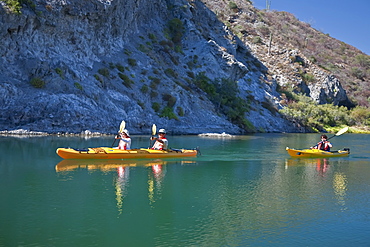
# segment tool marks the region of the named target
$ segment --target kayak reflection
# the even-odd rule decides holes
[[[75,171],[79,169],[86,169],[89,171],[99,170],[104,172],[115,171],[117,175],[114,178],[114,186],[118,213],[121,214],[123,209],[124,200],[128,193],[130,177],[130,169],[134,169],[136,167],[148,167],[148,179],[147,183],[149,204],[152,205],[156,202],[157,198],[161,197],[163,182],[166,172],[166,166],[170,164],[176,164],[187,165],[196,164],[196,160],[183,160],[179,159],[173,160],[163,160],[159,159],[153,160],[114,160],[63,160],[55,166],[55,171],[63,173],[67,173]]]
[[[286,159],[285,166],[286,164],[286,169],[290,166],[298,166],[302,165],[310,167],[316,167],[316,171],[320,173],[321,174],[323,174],[327,172],[330,166],[330,164],[329,159],[325,158],[321,158],[301,159],[295,159],[291,158],[293,159]]]
[[[195,160],[187,159],[165,160],[159,159],[151,160],[139,159],[137,160],[133,159],[123,160],[119,159],[101,160],[78,160],[69,159],[60,161],[55,167],[56,172],[68,171],[72,171],[78,169],[98,170],[105,171],[109,171],[117,169],[120,167],[128,167],[147,166],[151,166],[159,164],[163,165],[168,164],[175,163],[179,163],[183,165],[190,164],[196,164]]]

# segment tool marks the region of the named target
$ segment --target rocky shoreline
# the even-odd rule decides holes
[[[23,129],[17,129],[15,130],[6,130],[0,131],[0,136],[46,136],[50,135],[65,136],[104,136],[113,135],[111,134],[96,132],[92,132],[89,130],[82,131],[81,133],[62,132],[52,133],[37,131],[31,131]]]
[[[22,129],[16,129],[14,130],[1,130],[0,132],[0,136],[54,136],[52,135],[61,136],[87,136],[91,137],[108,136],[114,135],[114,133],[109,133],[93,132],[89,130],[86,130],[79,133],[67,132],[60,132],[52,133],[40,131],[33,131]],[[365,134],[370,134],[370,128],[366,126],[351,126],[349,129],[348,133]],[[202,133],[198,134],[198,136],[203,137],[213,137],[222,138],[226,137],[230,138],[235,137],[235,135],[231,135],[224,132],[222,133]],[[337,131],[335,130],[329,130],[330,133],[334,133]]]

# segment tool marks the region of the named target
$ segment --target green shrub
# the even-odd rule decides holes
[[[82,90],[83,90],[83,88],[81,84],[77,82],[75,82],[74,85],[77,89]]]
[[[160,79],[155,77],[149,76],[150,81],[151,79],[150,87],[153,89],[157,89],[157,87],[160,83]]]
[[[94,77],[94,78],[102,84],[103,82],[103,80],[101,79],[99,75],[95,74]]]
[[[152,108],[155,112],[159,112],[160,108],[160,104],[157,102],[153,102],[152,104]]]
[[[262,43],[262,38],[259,36],[254,36],[252,39],[252,43],[255,44],[262,44],[263,42]]]
[[[313,56],[311,56],[308,58],[311,63],[315,64],[317,61],[317,59]]]
[[[314,130],[323,130],[326,128],[345,125],[349,125],[354,124],[357,120],[355,119],[361,119],[360,122],[364,121],[360,116],[356,115],[356,113],[352,115],[350,111],[346,108],[342,106],[342,107],[335,106],[332,104],[324,104],[320,105],[315,101],[308,97],[303,95],[295,95],[296,100],[291,102],[284,108],[279,111],[288,118]]]
[[[152,90],[150,93],[150,96],[152,99],[158,96],[158,93],[157,92]]]
[[[172,96],[174,95],[168,94],[163,94],[162,97],[163,100],[166,101],[167,101],[167,106],[171,108],[175,105],[177,100],[176,97]]]
[[[125,69],[123,68],[125,67],[120,64],[116,64],[116,68],[121,72],[123,73]]]
[[[187,71],[188,78],[189,77],[193,79],[195,78],[195,76],[194,72],[190,71]]]
[[[125,48],[124,53],[129,56],[133,53],[127,49],[126,50]]]
[[[143,109],[145,109],[145,104],[143,102],[139,101],[138,100],[138,105]]]
[[[168,76],[170,76],[176,78],[178,77],[178,74],[173,70],[174,69],[168,68],[163,72]]]
[[[208,97],[211,101],[221,113],[225,115],[231,122],[238,125],[246,130],[250,130],[250,126],[246,125],[245,118],[245,114],[249,109],[249,103],[238,96],[239,89],[236,81],[231,80],[223,78],[212,81],[202,72],[197,74],[194,83],[196,85],[206,93]]]
[[[351,74],[358,79],[363,80],[364,80],[364,79],[366,76],[366,72],[363,70],[357,67],[353,67],[355,68],[351,68]]]
[[[30,82],[31,85],[36,88],[43,88],[45,87],[45,83],[42,79],[38,77],[35,77],[31,79]]]
[[[122,79],[123,83],[123,85],[124,85],[129,88],[131,88],[131,85],[134,84],[134,81],[130,79],[127,75],[120,73],[118,73],[118,76]]]
[[[183,117],[184,115],[184,111],[182,107],[180,106],[177,107],[177,112],[180,117]]]
[[[144,53],[147,53],[151,50],[149,48],[142,44],[140,44],[138,48],[138,50]]]
[[[221,112],[226,115],[231,122],[247,130],[247,126],[245,124],[245,113],[249,111],[249,106],[247,102],[238,96],[238,91],[239,93],[237,82],[226,78],[217,79],[214,83],[216,86],[216,91],[215,95],[211,97],[211,101],[217,106],[218,105]]]
[[[62,70],[63,69],[57,68],[56,67],[55,71],[63,80],[64,78],[64,74]]]
[[[362,67],[366,69],[370,68],[370,56],[361,54],[355,57],[356,62]]]
[[[205,72],[201,72],[197,74],[194,81],[194,84],[206,93],[211,96],[213,96],[216,94],[216,90],[215,85],[212,84],[210,79],[205,75]]]
[[[156,36],[152,33],[149,33],[148,35],[149,39],[153,40],[151,41],[156,41],[157,40]]]
[[[228,5],[231,10],[235,10],[238,9],[238,8],[235,2],[231,1],[230,1]]]
[[[115,69],[115,67],[114,63],[110,62],[109,65],[110,70],[111,69]]]
[[[350,111],[351,124],[354,125],[365,125],[369,126],[370,124],[370,109],[365,107],[358,106],[354,108]]]
[[[106,68],[102,68],[98,70],[98,73],[104,76],[105,77],[109,78],[110,72],[109,74],[109,70]]]
[[[181,40],[185,29],[181,20],[177,18],[173,18],[175,19],[170,20],[167,26],[168,28],[168,34],[170,37],[170,38],[175,45],[181,45]]]
[[[179,120],[178,116],[173,112],[173,108],[167,106],[165,107],[164,108],[159,116],[162,117],[167,117],[168,119],[172,119]]]
[[[129,58],[128,59],[128,64],[133,67],[137,65],[137,61],[135,59]]]
[[[174,45],[173,42],[165,40],[160,41],[159,43],[167,53],[172,50],[174,49]]]
[[[142,93],[147,93],[149,90],[148,86],[145,84],[140,88],[142,89],[140,89]]]
[[[21,8],[22,10],[21,2],[18,0],[5,0],[5,3],[11,13],[20,14],[21,14]]]
[[[315,80],[315,78],[313,74],[309,73],[302,73],[301,76],[303,81],[307,83],[314,82]]]

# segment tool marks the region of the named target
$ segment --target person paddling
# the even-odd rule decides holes
[[[151,137],[151,140],[156,140],[154,144],[151,149],[162,150],[167,150],[168,146],[168,141],[166,137],[166,130],[164,129],[160,129],[158,132],[158,137]]]
[[[116,139],[120,139],[119,146],[118,144],[118,149],[127,150],[129,150],[131,146],[131,139],[129,135],[129,131],[126,129],[124,129],[123,132],[116,136]]]
[[[330,147],[331,149],[332,145],[328,140],[327,142],[328,137],[324,134],[322,135],[321,136],[321,141],[314,146],[314,147],[311,148],[316,149],[317,149],[330,152]]]

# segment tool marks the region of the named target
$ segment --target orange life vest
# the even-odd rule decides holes
[[[326,142],[319,142],[317,146],[317,149],[326,151],[330,151],[330,148],[328,144],[328,141],[324,141]]]

